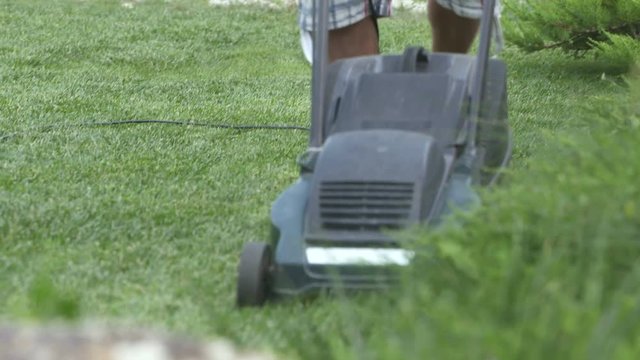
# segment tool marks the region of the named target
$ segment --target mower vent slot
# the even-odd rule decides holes
[[[413,188],[413,183],[377,182],[323,182],[320,187],[319,204],[322,227],[327,230],[342,231],[379,231],[383,229],[397,229],[406,225],[412,208]]]

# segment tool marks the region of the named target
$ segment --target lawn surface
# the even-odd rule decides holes
[[[435,328],[419,320],[425,305],[457,301],[445,298],[423,299],[407,289],[391,299],[348,298],[322,298],[310,303],[289,302],[258,310],[234,309],[236,264],[243,242],[268,236],[270,202],[298,176],[294,158],[305,149],[308,133],[297,130],[258,130],[244,131],[201,127],[149,124],[77,128],[80,123],[136,119],[195,121],[208,124],[282,124],[308,126],[310,71],[299,49],[294,8],[275,10],[256,7],[210,7],[203,1],[147,1],[130,9],[115,1],[40,0],[0,2],[0,165],[0,317],[6,320],[97,319],[162,327],[199,337],[226,336],[244,346],[265,347],[296,358],[351,357],[368,344],[379,349],[379,357],[424,356],[421,347],[407,349],[405,343],[425,334],[426,343],[438,343]],[[617,96],[625,91],[614,81],[602,81],[600,69],[588,60],[577,60],[555,51],[527,55],[509,47],[502,56],[509,65],[510,113],[516,140],[512,169],[515,175],[502,193],[505,197],[530,177],[529,169],[554,157],[545,150],[559,132],[573,128],[589,112],[583,107],[598,97]],[[537,328],[501,342],[499,333],[521,328],[488,319],[474,319],[484,327],[474,327],[450,314],[452,319],[434,323],[451,335],[442,348],[464,357],[469,353],[455,352],[456,344],[471,344],[468,350],[481,359],[503,349],[505,356],[522,354],[523,338],[541,336]],[[425,16],[401,12],[396,17],[381,22],[383,52],[400,52],[406,44],[429,45]],[[396,323],[378,313],[383,307],[400,314]],[[467,334],[466,328],[487,331],[489,339]],[[398,339],[370,329],[387,327]],[[539,186],[556,181],[542,175]],[[494,241],[488,232],[479,242]],[[598,322],[598,306],[594,306],[594,323]]]

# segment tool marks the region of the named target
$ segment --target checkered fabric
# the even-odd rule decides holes
[[[482,0],[435,0],[441,6],[452,11],[459,16],[464,17],[475,19],[481,18],[482,12]]]
[[[372,15],[377,18],[382,17],[386,17],[391,15],[391,0],[331,0],[329,6],[329,29],[342,28],[355,23],[367,17]],[[309,31],[313,31],[313,4],[314,0],[299,0],[298,6],[299,10],[299,25],[302,30]]]
[[[391,4],[392,0],[330,0],[329,9],[329,29],[336,29],[351,25],[371,15],[377,18],[391,16]],[[479,19],[482,15],[482,0],[436,0],[440,6],[453,11],[458,15],[474,19]],[[302,30],[309,31],[313,30],[313,0],[298,0],[298,22]]]

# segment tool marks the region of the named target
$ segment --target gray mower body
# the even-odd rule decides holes
[[[242,306],[260,306],[270,297],[310,294],[325,289],[373,289],[387,286],[394,281],[399,267],[410,265],[413,254],[398,237],[398,231],[413,226],[436,226],[455,209],[466,209],[479,203],[474,186],[488,186],[496,182],[500,169],[508,164],[512,140],[507,121],[506,67],[502,61],[489,58],[493,28],[500,28],[494,14],[496,0],[484,0],[477,56],[441,53],[428,53],[421,48],[407,48],[403,54],[352,58],[328,65],[328,1],[316,0],[314,4],[314,53],[312,83],[311,131],[308,150],[299,159],[301,175],[298,181],[283,192],[273,204],[271,213],[272,233],[271,243],[253,242],[245,243],[238,268],[237,305]]]
[[[362,57],[339,61],[329,66],[325,84],[323,131],[324,141],[321,147],[309,151],[300,161],[301,177],[274,202],[271,213],[273,258],[268,281],[270,294],[279,295],[298,295],[341,286],[345,288],[364,289],[386,286],[394,279],[395,269],[410,263],[412,255],[394,235],[394,231],[417,225],[435,226],[455,208],[467,208],[478,202],[472,186],[492,184],[498,176],[495,170],[505,165],[509,160],[511,138],[507,123],[506,66],[501,60],[488,60],[481,104],[477,118],[474,149],[470,157],[468,130],[474,114],[470,110],[470,97],[477,57],[454,54],[428,53],[418,48],[408,48],[404,54]]]

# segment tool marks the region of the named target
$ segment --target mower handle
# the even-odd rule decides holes
[[[314,30],[313,37],[312,87],[311,106],[311,122],[310,141],[309,145],[312,149],[321,147],[324,140],[324,110],[325,97],[326,75],[328,64],[328,20],[329,0],[314,0],[313,5],[313,26]]]

